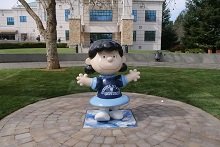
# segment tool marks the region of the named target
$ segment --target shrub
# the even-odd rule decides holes
[[[185,53],[205,53],[205,50],[204,49],[196,48],[194,49],[187,49],[186,48]]]
[[[183,49],[181,45],[179,44],[176,45],[169,50],[172,52],[176,52],[181,51],[181,53]]]
[[[217,41],[216,44],[216,48],[219,49],[220,49],[220,41]]]
[[[46,44],[43,42],[18,42],[14,43],[10,42],[11,43],[7,42],[5,43],[4,41],[4,43],[0,43],[0,49],[7,49],[22,48],[46,48]],[[67,48],[67,43],[57,43],[57,47],[60,48]]]
[[[57,48],[68,48],[67,43],[57,43]]]

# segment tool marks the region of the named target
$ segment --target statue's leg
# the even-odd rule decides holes
[[[112,112],[111,110],[109,113],[111,118],[114,119],[122,119],[123,117],[123,113],[120,109],[119,111],[119,106],[115,107],[111,107]]]
[[[107,107],[105,108],[99,108],[99,112],[95,115],[95,120],[100,121],[109,121],[110,119],[109,112],[109,108]]]

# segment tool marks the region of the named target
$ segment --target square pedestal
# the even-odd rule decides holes
[[[137,127],[137,125],[136,120],[135,120],[131,111],[132,110],[120,110],[123,112],[124,116],[125,117],[121,120],[116,120],[110,119],[110,121],[104,122],[98,122],[94,119],[96,114],[100,111],[98,110],[87,110],[87,111],[84,124],[83,128],[117,128],[124,127],[122,128],[127,127]]]

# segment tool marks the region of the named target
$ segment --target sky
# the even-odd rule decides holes
[[[174,0],[176,1],[172,0],[174,1],[167,6],[170,8],[171,17],[170,20],[175,21],[181,11],[185,9],[185,4],[186,0]]]
[[[187,0],[172,0],[174,1],[168,5],[170,9],[171,15],[171,19],[169,20],[174,21],[175,21],[180,12],[185,8],[185,1]],[[9,9],[17,4],[18,4],[18,0],[0,0],[1,4],[0,5],[0,9]],[[25,0],[28,2],[32,2],[35,0]],[[175,1],[175,4],[174,2]]]

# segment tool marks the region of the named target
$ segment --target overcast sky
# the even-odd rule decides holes
[[[174,21],[175,21],[179,14],[184,8],[185,10],[185,4],[186,0],[175,0],[175,4],[174,2],[169,4],[168,6],[169,6],[171,14],[171,20]]]
[[[173,20],[174,21],[179,14],[185,7],[185,1],[187,0],[175,0],[176,4],[174,4],[174,2],[170,4],[169,5],[170,10],[171,14],[171,20]],[[18,4],[18,0],[0,0],[0,9],[9,9],[14,6]],[[28,2],[32,2],[35,0],[25,0]]]

